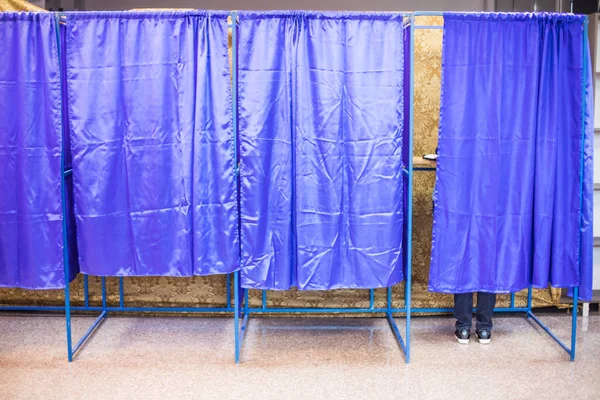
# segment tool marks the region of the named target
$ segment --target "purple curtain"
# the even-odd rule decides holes
[[[67,13],[67,71],[75,204],[81,270],[88,274],[112,276],[184,276],[228,273],[237,269],[239,264],[236,189],[231,95],[228,56],[227,12],[115,12]]]
[[[239,71],[240,155],[242,250],[242,287],[284,290],[296,285],[301,290],[387,287],[402,281],[403,194],[402,189],[403,61],[402,15],[379,13],[362,14],[298,12],[239,12]]]
[[[0,212],[0,287],[15,287],[29,289],[56,289],[65,287],[65,275],[63,263],[63,218],[61,198],[61,159],[62,139],[60,67],[57,40],[57,23],[52,13],[0,13],[0,110]],[[75,263],[69,267],[70,279],[78,272]]]
[[[591,281],[591,256],[579,262],[580,246],[588,246],[582,252],[591,252],[591,244],[582,239],[582,229],[592,232],[580,219],[582,199],[591,218],[591,194],[589,190],[580,195],[582,178],[587,188],[591,185],[591,134],[586,135],[585,166],[582,171],[582,131],[585,125],[585,96],[584,55],[583,17],[563,14],[446,14],[444,32],[442,94],[431,267],[429,287],[431,291],[454,293],[481,291],[486,292],[514,292],[529,287],[573,287],[581,284],[583,298]]]

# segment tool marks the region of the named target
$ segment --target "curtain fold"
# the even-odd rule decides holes
[[[584,150],[582,162],[582,167],[583,179],[581,205],[582,211],[580,230],[581,237],[579,246],[580,256],[580,275],[579,296],[584,300],[591,300],[592,296],[593,278],[593,197],[594,187],[593,176],[594,170],[593,166],[594,138],[594,91],[593,86],[594,72],[593,72],[588,39],[587,35],[585,35],[584,49],[587,61],[584,65],[585,71],[585,82],[584,135]],[[572,289],[569,289],[569,296],[573,295]]]
[[[571,287],[580,285],[581,270],[588,267],[579,264],[580,240],[581,180],[590,181],[589,170],[581,176],[583,114],[584,103],[584,62],[582,25],[585,17],[560,14],[448,14],[444,16],[444,35],[441,113],[434,216],[433,241],[429,287],[431,291],[454,293],[481,291],[488,292],[515,292],[528,287]]]
[[[2,61],[0,65],[0,264],[0,287],[13,287],[29,289],[56,289],[65,287],[65,274],[63,266],[63,242],[61,190],[61,152],[62,144],[60,68],[57,38],[57,23],[52,13],[0,13],[0,41],[2,48]],[[76,262],[69,266],[71,278],[77,273]]]
[[[109,12],[67,13],[67,73],[74,187],[74,197],[81,270],[87,274],[113,276],[185,276],[227,273],[237,270],[239,255],[238,245],[234,145],[231,96],[227,41],[227,12]]]
[[[355,14],[351,13],[277,12],[262,13],[240,12],[238,63],[239,68],[240,156],[242,246],[242,286],[249,288],[285,290],[295,285],[302,290],[388,287],[402,280],[403,193],[402,188],[403,60],[402,15],[386,13]]]

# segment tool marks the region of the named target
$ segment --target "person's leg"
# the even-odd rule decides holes
[[[491,341],[491,330],[493,326],[492,319],[494,309],[496,301],[496,294],[492,293],[488,293],[478,292],[477,297],[476,320],[476,332],[478,339],[481,344],[489,344]]]
[[[472,323],[473,294],[474,293],[463,293],[461,294],[454,294],[454,316],[456,319],[456,323],[455,325],[457,330],[466,329],[470,331]]]
[[[491,330],[493,326],[492,320],[493,312],[495,307],[496,301],[496,293],[490,293],[478,292],[477,295],[476,320],[476,331]]]

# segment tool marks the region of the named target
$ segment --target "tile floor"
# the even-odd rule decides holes
[[[67,362],[63,317],[57,316],[0,314],[0,399],[339,399],[537,399],[600,399],[600,316],[596,313],[586,321],[580,320],[577,361],[570,364],[567,354],[536,325],[520,316],[496,316],[493,343],[486,347],[474,341],[464,347],[452,339],[453,321],[450,317],[413,317],[412,362],[407,366],[386,319],[329,318],[252,318],[244,344],[242,363],[236,366],[233,361],[233,323],[230,318],[140,317],[109,317],[72,364]],[[569,339],[570,317],[565,314],[542,315],[543,320],[562,338]],[[79,316],[73,319],[75,336],[79,337],[92,321],[91,317]],[[398,326],[403,330],[404,318],[397,318]]]

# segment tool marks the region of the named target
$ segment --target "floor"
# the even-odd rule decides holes
[[[407,366],[385,319],[330,318],[252,318],[244,344],[242,363],[236,366],[233,361],[233,322],[226,318],[142,317],[109,317],[72,364],[67,362],[63,319],[59,316],[36,316],[0,315],[0,399],[220,399],[400,399],[405,398],[426,399],[600,399],[600,315],[596,313],[579,324],[577,362],[569,363],[567,354],[533,323],[520,316],[496,317],[493,344],[485,346],[473,341],[468,345],[459,345],[452,339],[453,321],[448,317],[413,317],[412,362]],[[569,338],[570,316],[553,314],[543,316],[543,320],[562,338]],[[81,316],[74,318],[75,336],[82,335],[93,318]],[[403,331],[404,319],[398,318],[398,323]]]

